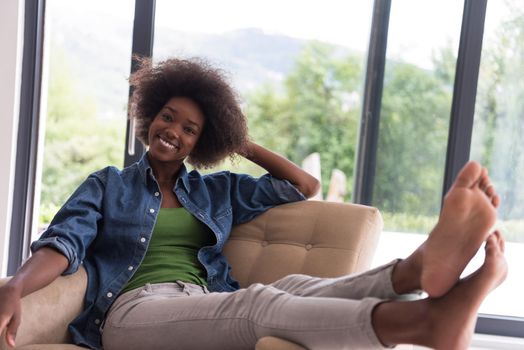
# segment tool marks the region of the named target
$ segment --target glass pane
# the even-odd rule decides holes
[[[524,188],[522,180],[524,172],[524,144],[522,140],[524,129],[524,13],[521,0],[510,1],[489,1],[488,5],[478,88],[477,93],[471,157],[479,161],[487,167],[493,182],[502,200],[498,213],[500,221],[498,225],[506,239],[506,255],[509,265],[509,275],[505,283],[489,297],[480,312],[524,317],[524,303],[516,302],[524,293],[524,282],[518,271],[524,264]]]
[[[440,211],[447,142],[456,61],[460,36],[463,2],[452,0],[433,2],[423,2],[415,0],[392,1],[381,112],[375,183],[372,204],[380,209],[384,219],[384,228],[373,261],[374,267],[400,257],[406,257],[426,239],[426,235],[436,223]]]
[[[78,185],[92,172],[109,165],[123,167],[128,92],[128,78],[130,66],[134,1],[86,1],[48,0],[46,4],[46,33],[41,121],[45,127],[45,137],[39,151],[41,166],[40,198],[34,215],[38,228],[34,230],[34,239]]]
[[[435,223],[440,210],[449,121],[456,60],[460,35],[463,3],[452,0],[433,2],[421,2],[416,0],[392,1],[383,93],[382,99],[375,183],[373,193],[373,202],[383,213],[386,231],[404,233],[427,233]],[[389,249],[396,253],[396,246],[389,245]],[[402,238],[395,238],[399,243]]]
[[[199,56],[207,59],[230,74],[232,82],[242,98],[253,140],[301,164],[305,158],[315,153],[319,155],[324,198],[328,198],[327,193],[333,171],[338,168],[342,184],[339,191],[332,190],[330,200],[347,200],[351,198],[352,180],[366,56],[371,18],[372,2],[350,1],[314,1],[290,2],[270,0],[258,1],[202,1],[174,2],[167,0],[157,0],[154,56],[157,61],[171,56],[184,57]],[[225,163],[222,167],[259,176],[263,171],[246,160],[235,164]],[[317,165],[314,155],[310,164]]]

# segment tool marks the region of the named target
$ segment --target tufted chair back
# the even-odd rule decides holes
[[[278,206],[257,217],[248,223],[236,226],[224,248],[224,252],[233,268],[232,274],[243,288],[253,283],[271,283],[289,274],[299,273],[321,277],[335,277],[368,269],[382,229],[382,221],[380,213],[376,208],[352,204],[315,201],[307,201]]]

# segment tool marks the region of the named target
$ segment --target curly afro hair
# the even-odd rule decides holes
[[[203,113],[206,121],[199,140],[187,161],[196,168],[210,168],[229,156],[233,158],[237,154],[245,154],[247,150],[248,132],[246,119],[240,108],[240,101],[235,91],[231,88],[225,75],[222,71],[213,67],[204,60],[199,58],[185,59],[172,58],[155,64],[148,58],[137,58],[139,69],[130,76],[130,83],[133,88],[130,111],[131,117],[136,119],[136,136],[144,145],[148,145],[148,131],[153,120],[168,101],[173,97],[183,97],[190,98],[199,106]]]

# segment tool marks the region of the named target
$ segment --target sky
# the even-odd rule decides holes
[[[162,0],[157,2],[156,24],[184,30],[210,33],[222,32],[240,28],[257,27],[268,33],[282,34],[299,38],[318,39],[354,48],[366,47],[369,36],[370,21],[372,9],[372,2],[359,0],[324,0],[320,1],[302,0],[271,0],[255,1],[229,0],[217,1],[203,0],[189,1],[179,5],[174,1]]]
[[[297,38],[314,39],[341,45],[363,52],[367,51],[373,6],[373,0],[220,0],[194,0],[188,1],[166,0],[156,0],[156,26],[165,27],[184,31],[216,34],[242,28],[258,28],[269,34],[281,34]],[[396,0],[392,2],[388,40],[388,58],[404,60],[425,68],[431,69],[431,57],[436,48],[450,44],[454,47],[458,47],[463,9],[463,2],[455,0],[440,0],[436,2],[413,0]],[[58,6],[64,11],[97,11],[125,20],[132,20],[134,13],[134,0],[93,0],[89,1],[71,0],[48,0],[48,5]],[[488,6],[488,13],[485,30],[489,32],[501,16],[495,6]]]

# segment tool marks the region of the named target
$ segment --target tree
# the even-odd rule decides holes
[[[48,108],[46,120],[46,130],[44,146],[40,214],[40,220],[42,224],[47,223],[78,185],[92,172],[108,165],[114,165],[121,166],[124,152],[123,143],[125,130],[123,121],[104,120],[97,115],[96,104],[93,97],[82,94],[78,82],[74,80],[68,67],[66,55],[56,46],[52,51],[50,66],[48,97]]]
[[[408,213],[420,215],[437,215],[440,209],[441,188],[445,159],[451,100],[451,93],[448,88],[434,72],[425,70],[408,63],[398,62],[388,62],[384,84],[381,111],[381,121],[379,133],[376,175],[373,197],[373,202],[382,210],[394,213]]]
[[[506,1],[508,17],[501,22],[493,35],[484,44],[476,106],[474,136],[472,151],[474,158],[479,160],[489,168],[491,177],[497,189],[503,200],[499,213],[500,217],[506,220],[516,220],[524,217],[524,193],[521,189],[520,174],[524,173],[524,144],[521,139],[524,132],[524,84],[521,78],[524,74],[524,10]]]
[[[299,164],[308,155],[314,152],[321,153],[322,178],[328,180],[323,182],[323,190],[326,191],[331,172],[335,168],[342,170],[348,178],[352,178],[360,106],[359,102],[362,67],[362,57],[355,54],[341,55],[333,45],[317,42],[310,42],[303,49],[290,73],[285,80],[283,92],[279,95],[275,89],[266,86],[259,89],[248,98],[248,113],[251,131],[254,138],[266,146],[277,151]],[[351,185],[352,181],[348,181],[348,193],[351,193]]]

